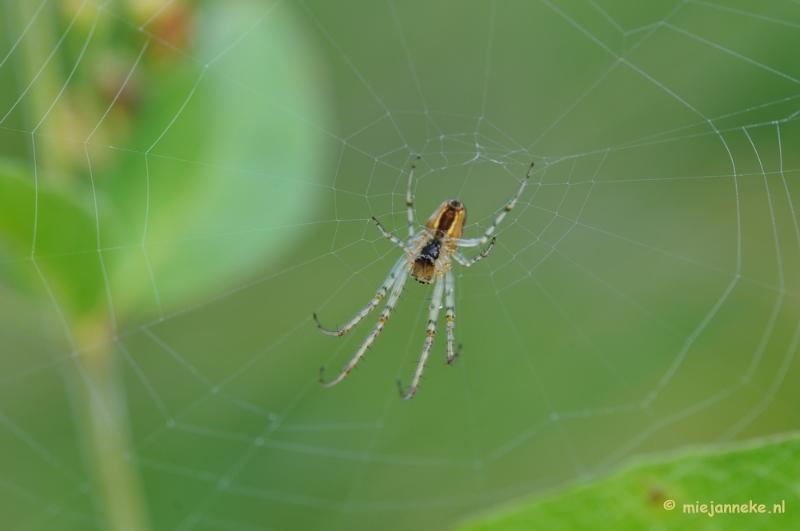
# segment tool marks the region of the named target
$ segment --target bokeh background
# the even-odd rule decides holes
[[[642,456],[700,446],[708,449],[797,430],[800,323],[800,119],[800,4],[793,0],[752,2],[564,0],[529,2],[318,1],[8,0],[0,8],[0,456],[0,508],[6,529],[134,529],[138,530],[445,529],[500,504],[604,477]],[[443,199],[458,197],[469,207],[467,236],[481,235],[518,187],[531,161],[537,167],[519,203],[499,229],[492,255],[467,271],[456,266],[458,364],[447,366],[440,334],[418,395],[408,403],[398,399],[396,380],[408,382],[422,347],[430,288],[410,282],[389,324],[357,370],[334,389],[316,383],[321,365],[331,374],[351,357],[377,316],[339,340],[317,332],[311,314],[330,327],[343,323],[369,300],[400,253],[374,229],[371,217],[404,236],[407,171],[416,154],[422,155],[414,185],[416,213],[422,224]],[[607,507],[582,519],[601,522]],[[652,487],[641,485],[642,504]],[[681,528],[675,518],[661,528]]]

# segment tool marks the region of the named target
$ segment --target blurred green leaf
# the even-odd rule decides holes
[[[195,64],[181,70],[179,76],[164,75],[135,143],[138,151],[128,155],[131,164],[122,164],[123,173],[109,188],[114,200],[130,213],[129,228],[139,237],[147,237],[145,246],[131,248],[112,276],[120,291],[116,296],[130,306],[146,301],[157,288],[168,307],[179,306],[203,288],[225,286],[227,278],[240,278],[258,264],[279,259],[285,249],[295,243],[301,222],[306,221],[319,198],[315,184],[326,156],[320,129],[296,118],[298,114],[309,117],[311,124],[327,123],[312,52],[287,12],[275,13],[247,34],[247,30],[265,11],[263,4],[241,3],[202,11],[200,32],[207,36],[196,55],[213,62],[222,50],[235,46],[205,70]],[[127,192],[145,183],[151,192],[144,212],[141,194]],[[226,72],[248,72],[247,82],[232,85]],[[142,252],[145,247],[153,273],[154,289]],[[255,109],[252,104],[253,92],[263,104]],[[153,147],[145,167],[142,155]],[[173,118],[184,105],[173,124],[164,120]]]
[[[609,478],[565,490],[550,498],[539,498],[456,527],[457,531],[595,530],[690,529],[734,530],[745,529],[782,530],[800,528],[800,513],[796,510],[799,491],[795,485],[793,496],[787,499],[787,483],[800,475],[800,463],[795,457],[800,451],[800,438],[795,437],[787,440],[756,442],[712,453],[701,451],[684,454],[669,460],[639,464]],[[710,504],[732,504],[747,505],[749,512],[751,502],[756,505],[764,504],[764,514],[736,513],[711,514]],[[783,514],[772,513],[774,504],[782,504]]]
[[[28,260],[35,246],[36,263],[43,275],[49,279],[48,284],[55,293],[63,309],[73,314],[81,314],[90,310],[97,304],[103,285],[96,249],[96,230],[93,215],[64,195],[50,191],[37,190],[32,176],[4,161],[0,161],[0,234],[10,261],[4,264],[4,275],[15,280],[14,284],[19,289],[44,295],[38,275]],[[20,266],[12,276],[15,264]]]

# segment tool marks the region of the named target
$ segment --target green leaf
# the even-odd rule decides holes
[[[212,62],[227,47],[234,46],[206,69],[194,65],[181,71],[179,76],[164,76],[165,96],[156,98],[127,164],[121,164],[126,171],[110,187],[113,199],[124,210],[133,214],[127,221],[137,240],[144,239],[144,245],[130,247],[112,275],[117,298],[129,306],[151,302],[156,290],[166,308],[175,308],[196,297],[197,290],[235,285],[257,266],[279,259],[296,242],[301,224],[308,221],[320,202],[318,181],[325,158],[324,134],[315,124],[327,122],[311,48],[304,41],[289,13],[281,11],[271,13],[248,33],[251,24],[266,12],[263,4],[244,3],[208,9],[203,13],[199,32],[205,34],[199,56]],[[239,75],[245,71],[247,78],[233,83],[228,73]],[[131,187],[138,187],[138,193],[125,193]],[[298,120],[298,114],[308,117],[308,121]]]
[[[456,527],[456,531],[591,530],[694,529],[735,530],[748,529],[773,530],[800,529],[800,512],[796,509],[800,491],[795,480],[800,474],[800,463],[795,457],[800,451],[800,438],[795,436],[785,440],[756,441],[743,445],[730,446],[713,452],[695,451],[666,460],[643,462],[627,469],[612,477],[567,489],[550,498],[539,498],[477,518]]]
[[[0,160],[0,240],[3,244],[2,249],[6,255],[0,274],[19,290],[47,295],[43,279],[63,310],[71,314],[85,314],[97,305],[103,289],[103,279],[97,252],[96,226],[92,214],[64,195],[46,190],[38,190],[34,178],[19,168]]]

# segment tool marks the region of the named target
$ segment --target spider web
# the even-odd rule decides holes
[[[799,188],[800,76],[794,51],[800,41],[800,2],[785,0],[758,3],[678,1],[649,6],[636,2],[542,0],[536,3],[335,3],[292,1],[259,4],[259,17],[241,21],[230,38],[210,50],[198,42],[170,43],[178,67],[196,68],[192,84],[169,106],[144,149],[102,136],[77,141],[92,191],[107,150],[127,150],[153,189],[131,198],[132,210],[151,216],[168,192],[157,185],[169,176],[159,160],[178,162],[188,174],[209,170],[209,159],[169,142],[210,79],[238,96],[252,113],[276,103],[250,83],[260,66],[252,37],[281,15],[292,16],[325,65],[318,81],[331,96],[338,120],[334,127],[278,102],[279,113],[289,124],[322,130],[327,159],[316,178],[291,167],[267,170],[238,163],[238,145],[220,140],[216,181],[231,206],[249,209],[251,197],[226,179],[279,180],[299,194],[279,218],[260,225],[236,216],[171,241],[103,242],[97,195],[85,199],[97,227],[95,280],[108,284],[109,261],[121,244],[152,251],[168,242],[187,264],[219,254],[232,260],[255,245],[266,248],[258,269],[233,270],[218,284],[185,298],[143,260],[149,305],[144,317],[116,319],[113,291],[104,294],[115,335],[105,339],[121,369],[133,452],[152,529],[435,529],[494,504],[602,475],[643,454],[790,432],[798,428],[796,351],[800,342],[800,192]],[[12,288],[2,288],[0,450],[12,459],[0,466],[0,495],[10,529],[103,529],[98,490],[70,403],[75,398],[63,368],[89,351],[67,346],[73,333],[57,293],[49,292],[44,309],[31,307]],[[480,236],[513,194],[532,160],[537,167],[519,203],[496,231],[497,244],[486,260],[456,272],[456,339],[464,347],[454,367],[444,364],[444,334],[438,334],[420,391],[408,404],[397,397],[396,379],[408,383],[424,339],[430,288],[409,282],[395,313],[356,371],[334,389],[316,384],[320,365],[333,372],[351,356],[377,318],[373,314],[346,337],[334,340],[314,329],[312,311],[329,327],[345,322],[369,300],[400,253],[373,228],[372,215],[401,238],[405,235],[407,169],[420,154],[414,187],[417,224],[422,224],[442,200],[458,196],[470,210],[465,237]],[[34,150],[45,143],[77,144],[70,133],[40,129],[40,120],[14,122],[42,81],[60,71],[63,83],[48,102],[55,107],[103,33],[121,23],[144,39],[119,72],[121,80],[137,79],[140,60],[161,37],[153,28],[175,2],[156,2],[142,20],[124,2],[76,2],[54,23],[54,5],[44,0],[2,31],[0,79],[17,79],[0,127],[12,155],[35,177],[46,170]],[[21,72],[24,44],[45,22],[59,28],[52,42],[42,42],[41,63]],[[35,252],[19,257],[3,247],[0,261],[39,270]],[[50,62],[80,35],[67,65]],[[211,2],[188,7],[207,17],[223,4]],[[112,118],[104,113],[91,124],[98,128]]]

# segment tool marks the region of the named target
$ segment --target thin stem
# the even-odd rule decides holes
[[[139,475],[134,459],[124,387],[114,343],[110,341],[110,326],[91,322],[81,327],[76,337],[77,346],[85,345],[90,346],[82,350],[75,362],[77,385],[72,386],[76,393],[81,428],[98,499],[102,504],[101,511],[107,529],[114,531],[150,531],[149,519]]]
[[[22,78],[19,82],[20,88],[30,87],[24,101],[24,107],[16,106],[17,110],[23,110],[25,117],[23,127],[31,130],[35,127],[38,158],[36,162],[40,174],[47,176],[58,175],[62,177],[68,175],[71,169],[65,145],[58,140],[69,123],[64,114],[65,108],[63,104],[52,109],[46,120],[42,120],[57,97],[59,89],[64,81],[59,75],[60,57],[57,52],[50,57],[58,41],[58,31],[65,31],[56,24],[52,6],[46,6],[39,12],[39,1],[11,3],[8,9],[16,11],[15,29],[21,32],[27,28],[27,34],[20,42],[19,70],[22,74]]]

